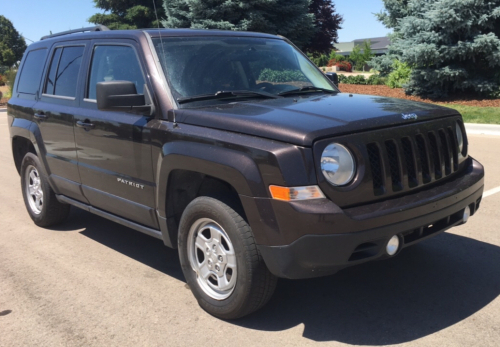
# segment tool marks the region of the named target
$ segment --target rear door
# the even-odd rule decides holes
[[[87,66],[87,79],[82,96],[80,112],[75,116],[75,134],[82,188],[86,197],[92,206],[146,226],[159,229],[155,211],[155,188],[151,152],[150,132],[146,125],[154,118],[122,112],[110,112],[98,110],[96,100],[96,83],[104,81],[122,80],[134,82],[138,93],[142,94],[146,81],[144,63],[134,40],[115,40],[111,42],[103,40],[93,40]]]
[[[84,55],[90,41],[74,41],[55,44],[50,51],[49,62],[45,72],[39,100],[34,107],[34,119],[39,127],[43,141],[44,154],[51,179],[59,193],[81,201],[87,202],[83,196],[80,186],[80,177],[77,165],[77,154],[73,127],[74,121],[74,115],[77,111],[80,103],[77,96],[81,89],[79,81],[82,79],[81,70]]]

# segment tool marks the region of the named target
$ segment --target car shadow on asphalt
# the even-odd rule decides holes
[[[77,208],[72,208],[68,219],[65,223],[50,229],[62,231],[71,231],[81,229],[85,229],[80,234],[122,254],[181,281],[185,281],[180,265],[177,251],[166,247],[162,241],[142,233],[82,210]]]
[[[500,247],[454,234],[444,233],[431,239],[404,250],[395,258],[366,264],[346,269],[332,276],[299,281],[281,280],[273,297],[266,307],[252,315],[237,321],[233,324],[257,330],[280,331],[304,324],[303,336],[316,341],[336,341],[356,345],[370,345],[374,346],[405,343],[424,337],[451,326],[476,313],[495,299],[500,293]]]
[[[314,341],[335,341],[357,345],[384,345],[405,343],[424,337],[451,326],[481,310],[500,294],[500,247],[454,234],[444,233],[404,250],[395,258],[366,264],[346,269],[332,276],[305,280],[280,280],[271,301],[262,309],[251,315],[229,323],[250,329],[266,331],[282,331],[304,324],[303,336]],[[85,229],[79,233],[120,253],[177,279],[184,281],[176,250],[165,247],[161,241],[140,233],[84,211],[73,209],[71,218],[59,228],[63,230]]]

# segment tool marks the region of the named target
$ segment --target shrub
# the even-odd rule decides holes
[[[285,70],[279,71],[266,68],[260,73],[259,80],[261,81],[265,81],[277,83],[284,82],[299,81],[303,81],[307,82],[308,81],[302,72],[295,70]]]
[[[316,66],[321,67],[325,66],[327,65],[329,60],[327,55],[323,54],[319,55],[316,55],[316,56],[310,53],[307,54],[309,58]]]
[[[389,75],[387,81],[387,85],[392,88],[402,88],[409,80],[411,73],[411,68],[407,63],[403,63],[398,60],[394,60],[392,68],[393,70]]]
[[[340,54],[336,53],[336,51],[332,50],[329,57],[329,60],[333,60],[332,59],[338,62],[346,61],[346,57]]]
[[[349,62],[345,61],[338,61],[334,59],[331,59],[328,63],[328,67],[337,66],[341,71],[352,72],[352,66]]]
[[[366,85],[367,83],[367,81],[363,75],[353,76],[351,76],[339,75],[339,83],[350,84]]]
[[[386,78],[382,77],[378,74],[373,74],[368,78],[367,83],[369,85],[385,85],[386,83]]]
[[[385,78],[380,76],[376,74],[371,76],[367,79],[362,75],[355,76],[351,76],[339,75],[339,83],[349,84],[368,85],[384,85],[386,81],[386,79]]]
[[[5,86],[6,82],[7,82],[7,80],[6,76],[0,75],[0,86]]]

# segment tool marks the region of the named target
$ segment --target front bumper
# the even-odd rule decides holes
[[[473,215],[479,207],[484,187],[484,167],[472,158],[465,171],[444,183],[416,193],[393,199],[343,210],[328,200],[314,200],[296,203],[290,203],[272,200],[255,202],[257,210],[259,203],[263,206],[272,207],[273,212],[268,209],[260,212],[260,220],[253,225],[254,216],[250,201],[242,199],[259,246],[260,251],[266,264],[271,272],[279,277],[294,279],[316,277],[332,274],[343,268],[372,260],[388,257],[384,248],[392,236],[399,235],[402,242],[400,249],[421,241],[462,223],[463,211],[468,205]]]

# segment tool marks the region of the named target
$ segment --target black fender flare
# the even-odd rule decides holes
[[[156,204],[160,217],[165,217],[166,205],[165,191],[167,191],[169,178],[172,171],[179,169],[202,173],[224,181],[231,185],[239,195],[258,197],[267,197],[268,195],[261,175],[256,163],[247,154],[226,148],[211,146],[204,144],[192,142],[170,142],[163,145],[156,172],[157,181]]]
[[[10,126],[11,147],[13,146],[13,142],[15,138],[20,137],[30,141],[34,148],[36,153],[40,160],[44,170],[48,177],[49,174],[48,167],[45,156],[46,151],[42,140],[40,130],[38,124],[32,121],[26,119],[20,118],[15,118]]]

